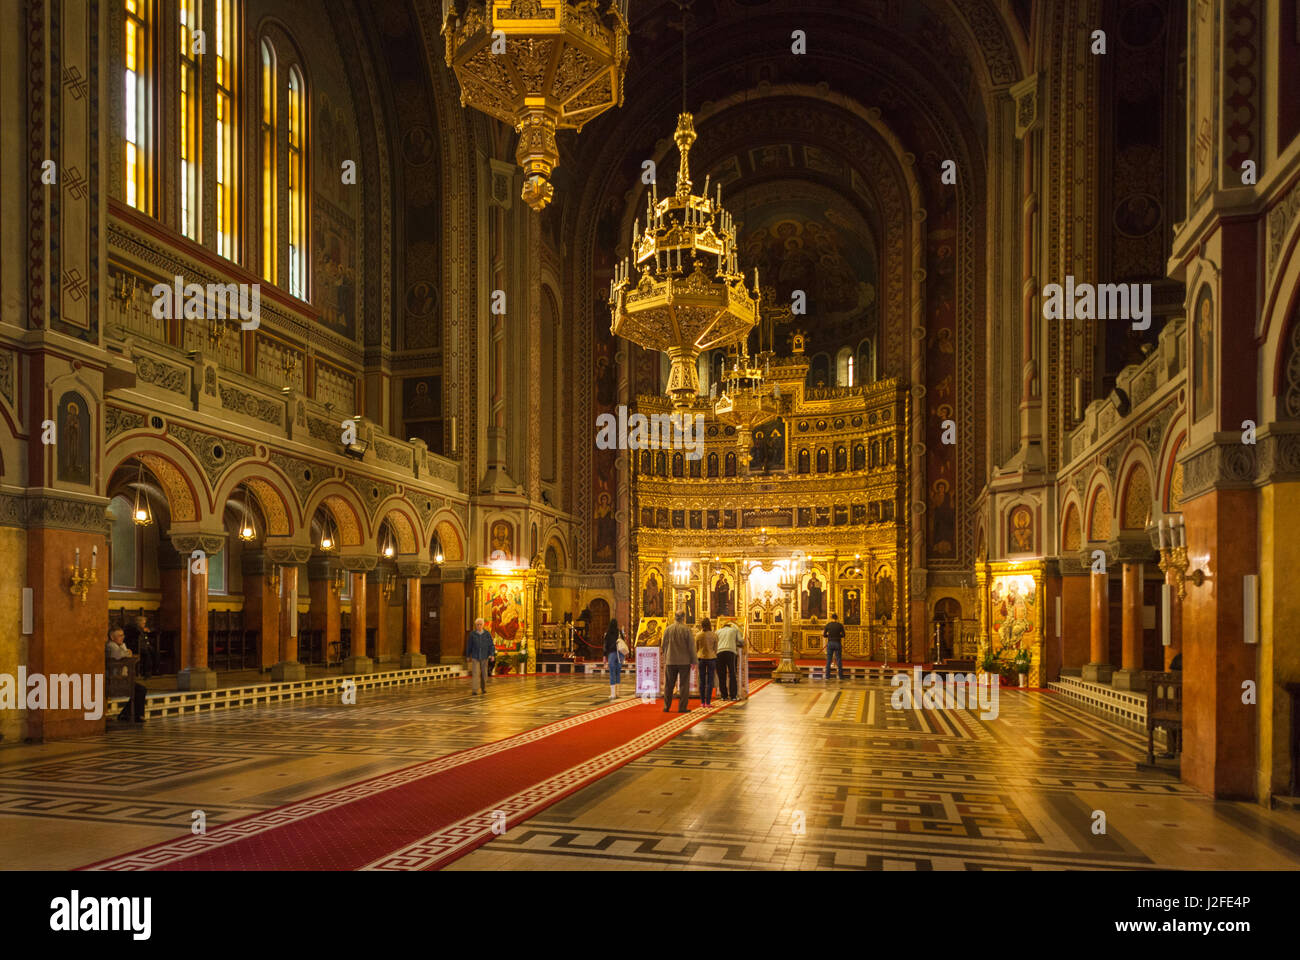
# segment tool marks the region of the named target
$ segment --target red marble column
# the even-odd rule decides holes
[[[421,649],[420,640],[421,618],[421,588],[422,576],[404,576],[405,601],[404,624],[404,652],[401,659],[401,665],[405,668],[426,666],[426,658]]]
[[[1083,667],[1083,679],[1093,682],[1109,683],[1113,673],[1113,667],[1109,662],[1109,635],[1110,629],[1109,606],[1109,582],[1107,573],[1091,572],[1090,577],[1090,662]]]
[[[363,571],[354,571],[349,573],[351,589],[351,621],[350,625],[351,649],[343,664],[344,671],[348,673],[368,673],[373,671],[374,663],[366,654],[366,647],[368,592],[367,573]]]

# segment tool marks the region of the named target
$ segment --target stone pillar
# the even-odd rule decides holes
[[[350,674],[366,674],[374,671],[374,662],[366,653],[366,636],[368,620],[368,573],[376,567],[377,558],[371,555],[354,554],[340,557],[340,564],[350,578],[351,592],[351,648],[343,663],[343,672]]]
[[[341,630],[341,604],[336,576],[342,573],[333,557],[326,554],[315,554],[308,560],[308,573],[310,604],[308,615],[308,630],[322,632],[323,654],[328,664],[331,651],[338,649],[332,645],[340,642]]]
[[[1145,690],[1145,680],[1142,671],[1143,631],[1142,621],[1143,591],[1143,563],[1125,562],[1122,567],[1122,667],[1113,675],[1113,686],[1118,689]]]
[[[440,663],[461,665],[464,661],[468,626],[466,622],[466,608],[468,604],[463,570],[450,570],[444,567],[442,571],[442,610],[439,622],[440,636]]]
[[[374,628],[374,661],[377,665],[382,659],[387,648],[388,626],[388,610],[390,594],[385,595],[382,577],[392,569],[384,571],[376,570],[367,573],[366,608],[367,625]],[[389,590],[393,589],[393,582],[389,582]]]
[[[279,605],[279,661],[272,667],[271,676],[274,681],[293,681],[306,679],[306,667],[298,661],[298,629],[297,606],[299,579],[299,564],[307,561],[312,551],[310,544],[274,542],[268,537],[265,550],[269,558],[279,566],[280,576]]]
[[[1121,633],[1122,638],[1121,669],[1114,673],[1111,684],[1117,689],[1138,691],[1146,689],[1143,661],[1144,632],[1143,623],[1144,576],[1145,564],[1154,562],[1155,556],[1149,534],[1140,531],[1126,530],[1121,532],[1120,537],[1107,545],[1107,556],[1122,564]]]
[[[403,669],[424,667],[427,659],[421,650],[421,587],[422,579],[428,572],[431,564],[427,561],[407,560],[398,560],[398,573],[402,577],[405,593],[404,648],[400,663]]]
[[[183,646],[182,668],[178,674],[178,688],[182,690],[196,690],[215,689],[217,685],[217,673],[208,667],[208,559],[220,553],[225,546],[225,533],[173,533],[171,539],[183,565],[182,578],[186,594],[187,628]]]
[[[1085,681],[1107,684],[1111,683],[1114,667],[1109,662],[1109,582],[1107,573],[1092,570],[1091,550],[1086,550],[1083,561],[1090,571],[1090,660],[1083,668],[1082,676]]]
[[[159,633],[173,632],[175,637],[174,650],[174,666],[178,673],[184,667],[188,665],[188,642],[189,628],[188,595],[185,578],[188,567],[188,558],[180,556],[166,537],[159,537],[158,562],[160,591],[159,620]]]
[[[1067,555],[1061,558],[1061,578],[1060,585],[1061,607],[1061,636],[1062,658],[1061,668],[1063,672],[1079,672],[1090,659],[1091,643],[1091,586],[1088,568],[1080,564],[1076,556]]]
[[[266,670],[273,666],[279,653],[279,614],[277,585],[273,580],[277,566],[260,550],[244,549],[241,560],[244,589],[244,629],[257,631],[259,639],[259,664],[261,669]]]

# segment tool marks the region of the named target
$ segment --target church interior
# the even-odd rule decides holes
[[[0,868],[43,870],[1091,870],[1300,868],[1300,596],[1286,589],[1300,553],[1283,528],[1300,504],[1300,3],[1264,0],[0,0],[0,556],[0,835]]]

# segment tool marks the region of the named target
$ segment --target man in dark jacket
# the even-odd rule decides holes
[[[475,621],[475,629],[468,634],[466,654],[471,676],[471,693],[476,695],[480,692],[486,694],[486,680],[489,670],[488,663],[496,651],[490,632],[484,629],[485,621],[480,618]]]
[[[844,674],[842,662],[842,643],[845,636],[844,626],[838,621],[838,614],[832,613],[831,618],[824,629],[823,635],[827,642],[826,646],[827,656],[825,672],[825,678],[829,681],[832,658],[834,656],[838,669],[839,680],[844,680]]]
[[[688,707],[690,676],[690,668],[698,662],[694,640],[690,628],[685,625],[685,611],[678,611],[675,615],[675,622],[665,631],[662,643],[665,671],[665,701],[664,712],[669,712],[675,685],[680,679],[681,689],[679,703],[679,713],[689,713]]]

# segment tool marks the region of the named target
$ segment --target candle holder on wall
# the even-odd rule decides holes
[[[1185,523],[1181,517],[1167,519],[1160,519],[1158,529],[1159,569],[1166,575],[1166,582],[1175,588],[1178,600],[1183,601],[1186,596],[1186,585],[1188,581],[1199,587],[1205,582],[1206,576],[1204,569],[1196,569],[1188,573],[1189,561],[1186,544]]]
[[[71,569],[69,589],[71,594],[86,603],[90,586],[97,582],[97,545],[92,550],[92,561],[89,568],[82,567],[80,559],[80,548],[76,549],[74,556],[74,563]]]

